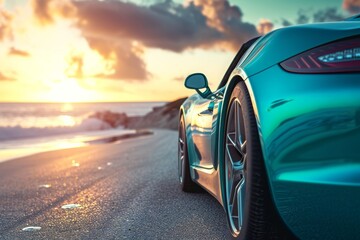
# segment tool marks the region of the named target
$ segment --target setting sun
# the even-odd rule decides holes
[[[251,239],[353,239],[360,235],[358,226],[360,179],[359,127],[360,91],[360,0],[293,1],[283,0],[0,0],[0,239]]]
[[[88,90],[80,86],[77,80],[75,79],[69,78],[65,78],[65,79],[55,82],[54,81],[50,87],[51,89],[46,97],[51,102],[90,102],[96,99],[97,93],[94,91]]]

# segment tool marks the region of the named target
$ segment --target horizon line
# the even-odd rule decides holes
[[[51,102],[41,101],[35,102],[37,101],[32,102],[18,101],[0,101],[0,104],[10,104],[14,103],[23,104],[73,104],[92,103],[157,103],[172,102],[170,101],[164,101],[158,100],[160,101],[101,101],[77,102]],[[174,101],[173,99],[172,101]]]

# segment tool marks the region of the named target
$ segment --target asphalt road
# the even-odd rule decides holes
[[[153,135],[124,140],[120,142],[108,144],[99,144],[81,148],[62,150],[39,154],[6,162],[0,164],[0,239],[162,239],[227,239],[231,237],[227,228],[225,214],[219,203],[206,192],[198,193],[183,193],[178,186],[177,177],[177,133],[173,131],[159,130]],[[41,230],[29,231],[21,230],[30,226],[41,227]],[[62,206],[73,203],[75,208],[63,209]]]

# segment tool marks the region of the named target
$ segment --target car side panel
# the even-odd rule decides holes
[[[251,94],[259,129],[263,153],[274,201],[278,211],[286,224],[300,239],[328,239],[352,239],[360,234],[360,229],[358,225],[360,191],[360,73],[342,74],[295,74],[286,72],[280,66],[276,65],[264,71],[249,78],[246,82]]]
[[[196,94],[186,100],[182,105],[181,110],[185,116],[186,131],[188,147],[189,159],[191,168],[190,170],[192,179],[199,184],[210,193],[222,204],[221,192],[219,179],[218,162],[217,154],[218,138],[218,123],[219,125],[218,117],[222,107],[222,98],[213,98],[210,102],[214,103],[212,113],[207,116],[198,116],[199,107],[204,110],[201,106],[206,103],[208,105],[208,101],[201,99],[199,100],[200,96]],[[204,161],[198,156],[202,153],[200,151],[206,152],[206,155],[199,156],[209,158],[205,165]],[[206,125],[206,133],[202,132],[204,131],[202,124]],[[223,88],[216,92],[223,92],[225,88]],[[208,123],[202,123],[202,121],[211,121]]]

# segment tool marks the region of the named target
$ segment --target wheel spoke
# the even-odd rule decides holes
[[[234,187],[233,191],[233,195],[231,199],[232,210],[231,213],[232,217],[237,217],[239,216],[238,212],[239,214],[238,208],[239,204],[238,206],[238,202],[237,198],[238,200],[237,193],[240,185],[239,184],[239,183]]]
[[[245,140],[242,144],[241,142],[240,149],[240,150],[242,154],[246,154],[246,147],[247,141]]]
[[[234,103],[235,107],[234,108],[235,120],[234,125],[235,123],[235,142],[234,140],[236,147],[237,145],[237,143],[240,142],[241,135],[240,126],[240,112],[241,110],[239,109],[240,105],[239,105],[236,100]]]
[[[231,226],[234,232],[238,233],[243,225],[243,221],[245,194],[245,178],[246,172],[245,166],[247,142],[245,136],[243,118],[241,105],[239,101],[235,100],[230,107],[226,133],[225,167],[226,175],[226,191],[228,215],[229,215]]]
[[[239,183],[239,186],[237,194],[238,196],[238,205],[239,219],[238,223],[239,225],[239,229],[241,229],[243,223],[243,219],[245,204],[245,178],[243,177]]]
[[[184,147],[185,146],[184,139],[184,134],[183,129],[181,126],[179,129],[178,147],[178,174],[180,183],[182,183],[183,179],[182,177],[183,175],[183,167],[185,158]]]
[[[184,142],[180,136],[179,139],[179,145],[181,150],[183,151],[184,146]]]
[[[242,149],[241,151],[241,147],[239,147],[239,146],[235,141],[235,132],[233,133],[229,133],[227,134],[228,144],[227,144],[229,148],[229,145],[233,147],[238,153],[238,155],[241,157],[239,158],[240,160],[243,154]]]
[[[229,146],[226,147],[227,153],[227,155],[230,161],[230,164],[233,165],[234,165],[234,162],[236,162],[236,159],[233,159],[234,150],[233,152],[232,149],[235,149],[233,147]]]
[[[232,178],[229,178],[228,180],[229,184],[227,194],[228,192],[228,198],[231,199],[232,199],[232,197],[234,194],[234,181],[233,183]],[[231,203],[230,201],[228,202]],[[229,204],[231,205],[233,204]]]
[[[230,143],[234,146],[236,146],[236,144],[234,140],[236,137],[235,136],[235,132],[229,132],[231,133],[227,133],[227,138],[229,142]]]

